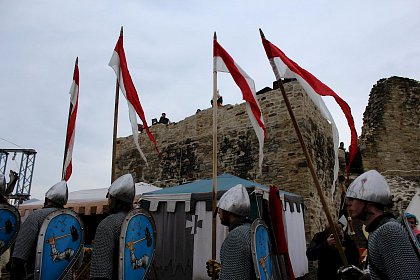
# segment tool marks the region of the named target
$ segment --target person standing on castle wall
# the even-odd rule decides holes
[[[420,260],[415,251],[414,245],[410,241],[409,233],[405,229],[402,224],[396,221],[391,213],[387,213],[384,209],[392,204],[390,189],[388,184],[383,176],[375,170],[370,170],[357,177],[351,184],[348,189],[346,195],[346,204],[349,214],[353,218],[359,218],[366,226],[366,230],[369,234],[368,243],[368,266],[371,279],[407,280],[420,279]]]
[[[166,113],[162,113],[162,115],[159,120],[159,123],[164,124],[169,124],[169,120],[166,116]]]
[[[223,102],[223,98],[220,94],[219,96],[219,92],[217,90],[217,105],[218,107],[222,106]],[[213,99],[210,100],[211,106],[213,106]]]
[[[340,256],[336,247],[335,239],[332,233],[330,226],[328,225],[324,231],[316,233],[307,249],[306,254],[309,261],[318,261],[317,279],[321,280],[324,279],[339,279],[337,275],[337,270],[343,265]],[[355,243],[347,233],[344,233],[343,228],[341,224],[336,223],[335,226],[341,240],[348,263],[359,267],[359,256],[358,249]]]
[[[346,160],[346,152],[344,147],[344,143],[342,142],[340,142],[340,145],[338,151],[339,165],[340,173],[343,174],[345,173],[345,168],[347,163]]]
[[[101,221],[97,228],[93,244],[91,267],[90,268],[90,279],[95,280],[109,280],[118,279],[119,248],[121,229],[122,224],[127,214],[133,207],[133,203],[135,195],[135,187],[134,180],[131,174],[125,174],[114,181],[109,188],[107,195],[110,215]]]

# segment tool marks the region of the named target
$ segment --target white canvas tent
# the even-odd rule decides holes
[[[147,209],[154,218],[157,230],[157,236],[155,262],[156,275],[149,273],[150,279],[204,279],[208,279],[205,263],[211,256],[211,236],[212,214],[211,208],[212,186],[212,179],[205,179],[182,185],[163,189],[158,191],[143,194],[140,201],[143,208]],[[288,244],[291,261],[295,277],[300,277],[308,273],[308,262],[306,256],[306,245],[303,214],[303,197],[288,192],[278,191],[283,202],[286,239]],[[263,200],[267,201],[269,188],[260,184],[228,174],[224,174],[217,177],[219,198],[225,191],[238,184],[243,184],[250,193],[255,191],[262,194]],[[218,257],[221,245],[227,234],[227,228],[221,225],[218,219],[217,234],[217,255]]]

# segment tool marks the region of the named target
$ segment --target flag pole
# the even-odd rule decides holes
[[[213,165],[212,164],[213,172],[213,182],[212,187],[213,185],[212,194],[212,211],[213,215],[212,222],[212,259],[215,260],[216,258],[216,235],[217,223],[216,225],[217,218],[216,220],[217,215],[216,211],[217,205],[217,108],[218,110],[217,101],[217,79],[216,60],[213,55],[213,100],[212,104],[213,110],[213,155],[212,159]],[[214,37],[213,41],[217,40],[216,32],[214,32]],[[212,276],[212,279],[215,279],[215,276]]]
[[[116,149],[117,133],[118,121],[118,117],[119,97],[119,74],[118,72],[116,83],[116,93],[115,97],[114,116],[113,137],[113,144],[112,157],[111,178],[111,183],[115,181],[115,169]],[[121,26],[120,35],[120,37],[123,36],[123,26]]]
[[[68,131],[71,115],[71,114],[73,107],[72,102],[70,101],[68,117],[66,133],[65,145],[64,150],[64,154],[62,170],[62,180],[64,180],[65,176],[65,172],[64,167],[65,169],[65,163],[67,155],[67,143],[69,139],[68,140],[69,134],[68,136]],[[78,57],[76,57],[75,65],[75,69],[78,65]]]
[[[325,213],[332,232],[336,242],[336,247],[341,259],[344,266],[348,266],[348,262],[343,249],[340,239],[330,212],[324,196],[317,176],[310,156],[302,135],[293,112],[292,108],[283,85],[281,78],[280,77],[277,81],[287,108],[298,138],[302,149],[306,159],[308,166],[316,187],[317,192],[321,202],[323,209]],[[265,40],[265,36],[261,29],[259,29],[261,37]]]

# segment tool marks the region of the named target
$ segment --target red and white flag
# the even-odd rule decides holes
[[[62,179],[68,181],[72,173],[72,154],[74,145],[75,133],[76,117],[78,108],[79,88],[79,76],[78,61],[77,57],[74,69],[73,77],[73,81],[69,92],[70,96],[70,105],[68,122],[67,129],[66,141],[65,146],[63,170]]]
[[[112,67],[116,74],[118,81],[119,86],[121,90],[127,101],[129,112],[129,117],[132,129],[133,138],[136,146],[147,167],[148,163],[146,158],[140,147],[138,139],[138,124],[136,114],[139,116],[143,124],[143,126],[149,138],[153,143],[157,152],[159,153],[156,142],[147,124],[144,112],[139,100],[138,95],[130,75],[127,64],[124,50],[123,45],[123,37],[122,34],[119,38],[108,66]]]
[[[221,46],[215,38],[214,40],[213,52],[215,63],[216,71],[230,73],[235,82],[242,92],[243,98],[246,102],[246,107],[248,115],[257,137],[259,142],[259,167],[261,172],[263,157],[263,147],[266,136],[266,128],[264,122],[262,113],[256,97],[255,83],[248,75],[232,58]]]
[[[357,133],[355,129],[354,122],[349,105],[330,88],[319,80],[309,72],[302,68],[296,63],[290,59],[278,48],[266,39],[261,31],[262,42],[271,65],[277,80],[284,78],[296,78],[309,96],[320,109],[324,116],[335,126],[334,121],[325,104],[319,96],[332,96],[341,108],[347,120],[351,133],[351,142],[349,154],[349,161],[346,170],[348,172],[357,151]],[[338,131],[337,133],[337,143],[335,143],[335,149],[338,149]],[[337,171],[338,173],[338,164],[336,164]]]

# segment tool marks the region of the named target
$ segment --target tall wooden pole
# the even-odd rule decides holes
[[[342,260],[344,266],[348,265],[347,259],[344,253],[344,250],[341,243],[340,239],[330,212],[324,196],[317,176],[310,156],[302,135],[296,120],[290,103],[281,80],[281,78],[278,82],[280,88],[286,105],[294,127],[306,159],[309,169],[314,181],[316,188],[318,194],[332,232],[334,236],[336,243],[336,247]]]
[[[291,105],[288,98],[281,79],[278,79],[277,81],[287,108],[294,127],[302,149],[306,159],[308,166],[316,187],[317,192],[321,202],[323,209],[325,213],[336,243],[336,247],[339,253],[341,259],[344,266],[349,265],[343,249],[340,239],[330,212],[324,196],[317,176],[310,156],[302,135],[293,112]],[[262,38],[265,39],[265,36],[260,28],[260,33]]]
[[[66,137],[65,141],[64,154],[62,170],[62,180],[64,180],[65,174],[65,169],[64,171],[65,165],[65,163],[67,155],[67,143],[69,139],[68,140],[69,135],[68,134],[68,130],[71,116],[72,108],[73,110],[73,105],[71,101],[70,101],[68,117],[67,127],[66,132]],[[78,66],[78,58],[77,56],[75,63],[75,67]]]
[[[216,64],[216,60],[213,56],[213,105],[212,103],[213,111],[213,155],[212,159],[213,165],[212,164],[213,172],[212,207],[213,218],[212,219],[212,259],[215,260],[216,258],[216,244],[217,230],[216,232],[217,226],[217,215],[216,211],[217,205],[217,108],[218,110],[217,101],[217,75]],[[214,34],[214,41],[217,40],[216,31]],[[214,276],[211,278],[215,279]]]
[[[113,138],[112,162],[111,173],[111,183],[115,181],[115,169],[116,149],[117,133],[118,121],[118,117],[119,97],[119,79],[120,73],[118,73],[116,83],[116,93],[115,97],[114,114]],[[123,36],[123,27],[121,27],[120,33],[120,37]]]

